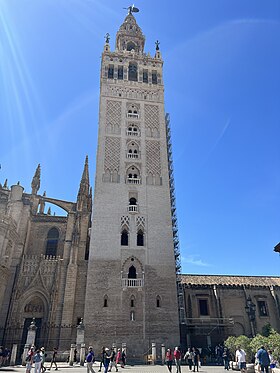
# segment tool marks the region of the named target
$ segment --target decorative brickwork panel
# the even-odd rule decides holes
[[[147,131],[147,136],[154,137],[159,137],[159,107],[156,105],[150,105],[146,104],[144,107],[145,115],[145,126]]]
[[[111,133],[118,133],[120,132],[121,122],[121,102],[119,101],[113,101],[109,100],[107,101],[106,110],[106,126],[107,130]]]
[[[123,226],[129,227],[130,220],[129,216],[122,216],[121,219],[121,228],[125,227]]]
[[[151,175],[156,176],[156,175],[160,176],[161,174],[161,170],[160,149],[160,141],[148,140],[146,142],[146,163],[147,175]]]
[[[116,137],[106,137],[105,140],[105,155],[104,170],[105,172],[109,170],[111,172],[115,171],[119,172],[120,162],[120,153],[121,145],[120,138]]]
[[[136,218],[136,223],[137,229],[140,228],[146,229],[145,228],[145,217],[140,216]]]

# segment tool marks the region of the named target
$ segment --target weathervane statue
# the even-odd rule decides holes
[[[124,8],[122,9],[127,9],[128,10],[128,14],[132,14],[134,11],[135,13],[139,12],[139,9],[138,8],[134,6],[134,4],[131,6],[126,7],[128,8]]]

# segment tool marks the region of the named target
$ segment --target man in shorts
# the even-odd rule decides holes
[[[240,371],[243,373],[246,371],[246,354],[244,350],[242,350],[240,346],[238,346],[236,352],[236,361],[238,364]]]

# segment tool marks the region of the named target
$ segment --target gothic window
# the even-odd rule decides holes
[[[138,126],[133,124],[130,124],[127,129],[127,135],[130,136],[139,136],[140,134],[140,132]]]
[[[161,301],[160,296],[157,296],[156,299],[156,307],[159,308],[161,307]]]
[[[130,307],[135,307],[135,297],[133,296],[131,296],[130,301]]]
[[[144,235],[142,230],[140,229],[137,233],[137,246],[144,246]]]
[[[133,81],[138,81],[138,75],[137,68],[137,64],[133,62],[130,62],[129,65],[128,76],[128,80]]]
[[[130,42],[127,43],[127,51],[136,50],[136,46],[135,43],[134,43],[130,41]]]
[[[259,316],[268,316],[268,312],[266,302],[264,301],[258,301],[258,304]]]
[[[118,78],[119,80],[123,80],[123,66],[118,66]]]
[[[138,144],[137,144],[133,141],[129,143],[127,147],[127,157],[130,158],[139,158],[139,149]]]
[[[148,70],[144,69],[143,72],[143,81],[144,83],[148,83]]]
[[[200,316],[207,316],[209,315],[208,304],[208,300],[206,299],[199,299],[199,310]]]
[[[123,229],[122,233],[121,234],[121,245],[124,246],[128,246],[128,233],[126,229]]]
[[[108,77],[109,79],[113,79],[114,77],[114,65],[109,65],[108,72]]]
[[[57,251],[59,236],[59,232],[57,228],[52,228],[48,231],[47,238],[47,242],[45,254],[47,256],[55,256],[57,255]]]
[[[152,84],[157,84],[157,73],[158,72],[154,71],[152,73]]]
[[[131,166],[127,171],[127,183],[132,184],[140,184],[140,173],[138,169],[134,166]]]
[[[128,279],[136,279],[137,277],[136,269],[133,265],[131,266],[130,266],[128,274]]]
[[[106,294],[104,297],[103,307],[108,307],[108,297]]]

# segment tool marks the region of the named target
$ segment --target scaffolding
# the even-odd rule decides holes
[[[169,174],[170,195],[171,209],[172,224],[173,236],[173,241],[176,272],[177,295],[178,303],[178,307],[179,321],[180,325],[186,323],[185,307],[183,286],[181,280],[181,259],[179,243],[178,226],[176,211],[176,202],[175,191],[174,174],[172,152],[172,141],[171,137],[170,116],[167,112],[165,118],[166,129],[167,145],[167,151]]]

